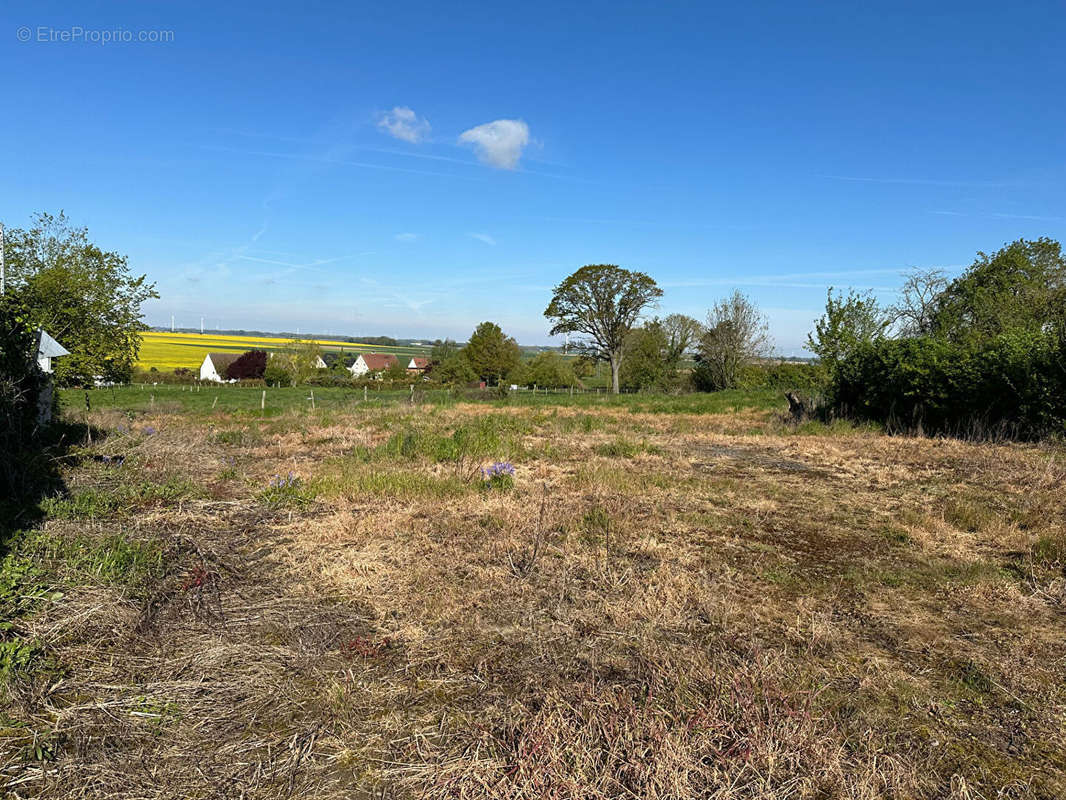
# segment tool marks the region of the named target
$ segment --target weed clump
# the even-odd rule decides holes
[[[106,518],[147,507],[172,505],[181,500],[197,496],[200,490],[188,480],[180,478],[171,478],[163,483],[145,482],[137,484],[120,484],[112,488],[90,488],[66,497],[50,497],[40,501],[41,512],[54,519],[75,520]]]
[[[1032,547],[1032,558],[1034,562],[1044,565],[1066,565],[1066,534],[1060,532],[1040,536]]]
[[[301,508],[309,506],[317,496],[317,490],[290,471],[286,476],[274,475],[265,490],[259,493],[258,499],[272,509],[290,508]]]
[[[632,458],[642,453],[656,454],[662,452],[659,448],[649,445],[646,441],[636,442],[624,437],[619,437],[612,441],[597,445],[593,450],[599,455],[607,457],[624,458]]]

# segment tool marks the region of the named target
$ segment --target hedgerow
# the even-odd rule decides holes
[[[33,478],[33,471],[25,468],[36,438],[39,398],[46,382],[35,360],[35,334],[25,321],[15,304],[0,300],[0,498],[14,499],[25,496],[28,489],[27,482]]]
[[[976,347],[931,336],[873,342],[862,345],[839,364],[832,390],[832,403],[838,410],[865,419],[884,421],[899,428],[957,435],[998,434],[1027,439],[1066,434],[1066,348],[1062,335],[1021,331],[1002,334]]]

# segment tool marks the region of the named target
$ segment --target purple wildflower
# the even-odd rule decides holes
[[[488,467],[482,468],[481,472],[484,480],[488,483],[500,484],[509,482],[515,476],[515,467],[509,462],[496,462]]]
[[[287,476],[274,475],[269,484],[269,489],[285,489],[299,486],[300,480],[294,473],[290,471]]]

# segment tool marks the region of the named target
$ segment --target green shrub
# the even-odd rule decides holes
[[[292,383],[292,377],[288,370],[277,364],[268,362],[263,374],[263,380],[268,386],[283,387],[289,387]]]
[[[839,412],[886,423],[898,427],[958,435],[1004,434],[1027,439],[1066,433],[1066,351],[1062,338],[1046,332],[1017,331],[1000,335],[974,346],[928,336],[875,342],[860,347],[840,364],[831,389],[831,402]]]
[[[819,394],[825,390],[828,382],[828,373],[824,366],[818,363],[792,362],[750,364],[741,369],[739,381],[739,388],[750,391],[763,389],[774,390],[780,392],[794,391],[809,395]]]
[[[356,384],[354,377],[346,370],[339,373],[330,371],[321,371],[307,379],[303,384],[312,387],[317,387],[354,388]]]
[[[147,370],[139,368],[134,369],[131,375],[131,383],[142,383],[176,385],[190,385],[199,382],[199,373],[187,368],[178,368],[170,372],[163,372],[153,367]]]
[[[10,518],[14,512],[2,508],[7,500],[25,496],[34,489],[35,471],[25,469],[27,462],[35,458],[38,451],[37,420],[39,396],[45,386],[45,379],[38,367],[35,357],[36,336],[24,321],[23,312],[9,300],[0,297],[0,514]]]

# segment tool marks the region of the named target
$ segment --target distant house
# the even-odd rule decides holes
[[[407,367],[407,372],[410,374],[425,374],[429,368],[430,362],[428,358],[422,357],[412,357]]]
[[[349,369],[353,376],[358,377],[371,373],[384,371],[399,363],[396,355],[375,353],[361,353]]]
[[[224,382],[228,381],[227,372],[230,365],[240,357],[243,353],[208,353],[205,358],[200,368],[200,379],[205,381]]]

